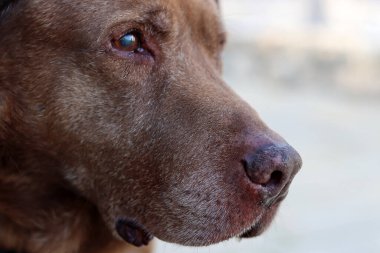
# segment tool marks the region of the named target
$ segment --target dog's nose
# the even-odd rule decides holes
[[[283,197],[282,195],[286,194],[287,188],[295,175],[301,169],[302,161],[300,155],[290,146],[286,144],[284,145],[270,144],[258,149],[252,154],[248,155],[243,161],[244,166],[247,175],[253,184],[262,186],[266,200]]]

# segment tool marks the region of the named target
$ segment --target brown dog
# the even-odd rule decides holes
[[[81,0],[1,0],[0,33],[0,249],[31,253],[65,253],[136,252],[127,245],[146,246],[154,236],[166,241],[186,245],[200,246],[213,244],[234,237],[250,237],[261,234],[271,221],[293,178],[301,166],[301,158],[283,139],[269,129],[252,109],[222,82],[220,54],[225,40],[216,0]]]

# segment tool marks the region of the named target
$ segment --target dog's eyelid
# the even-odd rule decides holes
[[[115,48],[117,48],[120,50],[126,51],[130,51],[134,52],[141,48],[142,44],[142,38],[141,34],[135,31],[132,31],[125,34],[121,37],[113,40],[112,42]]]
[[[127,22],[125,21],[121,22],[114,27],[111,31],[109,37],[111,37],[111,39],[120,38],[124,35],[131,32],[137,32],[143,36],[144,37],[154,37],[158,36],[163,38],[167,36],[171,32],[170,30],[165,28],[166,27],[159,26],[149,21],[136,20],[132,20]],[[99,36],[100,39],[103,36]]]

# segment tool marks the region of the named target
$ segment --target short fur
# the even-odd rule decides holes
[[[117,0],[113,1],[95,0],[19,0],[10,5],[4,5],[0,23],[0,249],[8,249],[29,253],[89,253],[148,252],[150,247],[138,249],[122,241],[114,226],[119,218],[132,220],[153,235],[165,241],[187,245],[208,245],[241,235],[253,227],[252,235],[260,234],[270,222],[278,206],[264,207],[261,190],[249,181],[241,162],[244,155],[266,144],[275,143],[287,145],[283,139],[269,129],[252,109],[228,88],[221,78],[220,54],[225,40],[224,31],[219,18],[219,9],[215,0]],[[144,33],[150,50],[147,57],[127,55],[115,50],[111,42],[113,37],[131,29],[138,29]],[[298,155],[294,154],[297,166],[301,163]]]

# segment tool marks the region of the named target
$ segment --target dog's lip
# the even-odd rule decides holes
[[[289,191],[288,189],[284,189],[281,193],[276,196],[272,202],[271,205],[274,205],[278,204],[284,200],[287,196]]]
[[[116,225],[116,230],[120,237],[126,241],[127,242],[137,247],[148,245],[151,240],[153,239],[153,235],[145,229],[142,225],[137,222],[136,221],[124,218],[121,218],[117,220]]]
[[[237,236],[237,238],[241,239],[254,237],[255,236],[258,234],[258,224],[256,224],[254,225],[246,231],[242,233],[243,234]]]
[[[281,194],[275,199],[274,204],[276,204],[281,202],[287,197],[288,193],[288,191],[285,192]]]
[[[255,221],[252,226],[247,229],[244,230],[244,231],[235,237],[240,238],[238,239],[251,238],[257,236],[258,236],[263,232],[270,222],[271,218],[268,221],[268,217],[271,217],[277,208],[277,204],[271,206],[268,210],[263,211],[262,215],[257,219]]]
[[[265,227],[265,224],[263,224],[263,220],[265,220],[265,213],[270,212],[272,212],[277,209],[280,203],[287,197],[288,193],[289,192],[288,187],[285,187],[279,194],[264,203],[265,210],[264,210],[262,215],[255,221],[251,227],[247,229],[241,234],[236,237],[241,239],[246,238],[251,238],[260,235],[263,231],[262,227]]]
[[[263,202],[265,207],[269,208],[274,205],[278,204],[284,200],[287,196],[289,191],[289,184],[285,186],[278,194],[273,197],[269,198]]]

